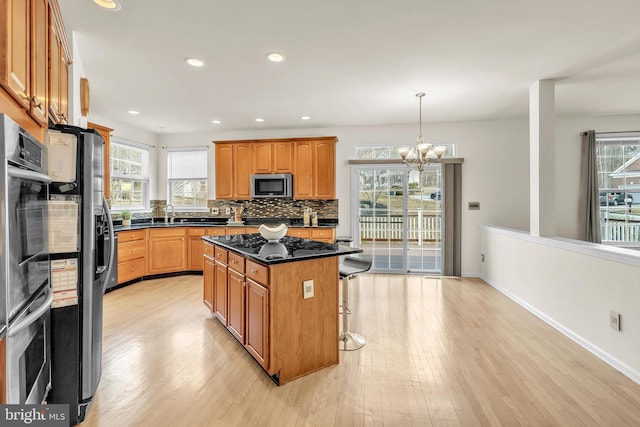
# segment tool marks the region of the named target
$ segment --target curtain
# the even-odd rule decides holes
[[[461,238],[462,232],[461,227],[462,205],[461,195],[462,185],[462,163],[443,163],[443,184],[444,190],[443,194],[444,218],[445,229],[443,243],[443,275],[448,276],[461,276]]]
[[[596,139],[594,130],[590,130],[582,134],[582,165],[581,190],[582,196],[584,217],[583,222],[584,240],[588,242],[601,243],[600,213],[599,200],[599,186],[597,170],[596,153]]]

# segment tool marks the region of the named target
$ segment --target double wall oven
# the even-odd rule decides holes
[[[5,329],[6,363],[2,375],[6,375],[6,404],[37,404],[43,402],[51,385],[51,355],[50,309],[53,296],[51,291],[48,240],[48,185],[51,181],[47,174],[47,152],[44,146],[28,134],[4,114],[0,114],[0,153],[2,157],[0,176],[0,220],[1,224],[0,273],[4,282],[0,285],[0,330]]]

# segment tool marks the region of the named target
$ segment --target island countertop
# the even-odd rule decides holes
[[[364,250],[336,244],[332,244],[306,239],[289,236],[285,236],[277,242],[269,242],[259,234],[239,234],[230,236],[202,236],[203,240],[240,254],[261,264],[268,265],[328,257],[332,257],[360,253]]]

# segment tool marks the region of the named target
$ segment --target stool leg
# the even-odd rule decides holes
[[[366,341],[364,337],[357,333],[349,331],[348,322],[348,314],[349,310],[348,305],[348,295],[349,277],[343,277],[343,288],[342,292],[343,302],[343,328],[339,338],[340,350],[347,351],[357,350],[361,348],[365,345]]]

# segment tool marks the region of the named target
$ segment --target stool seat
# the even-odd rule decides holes
[[[351,276],[356,274],[368,271],[371,267],[371,260],[367,260],[360,258],[352,256],[346,256],[343,262],[339,266],[339,270],[340,278]]]
[[[343,329],[339,337],[341,346],[340,350],[357,350],[364,346],[366,342],[365,338],[360,334],[349,331],[348,320],[348,316],[351,311],[348,304],[348,288],[350,279],[356,277],[358,273],[362,273],[368,271],[371,267],[372,261],[353,256],[347,256],[339,263],[339,275],[343,282],[342,291],[343,303],[342,301]]]

